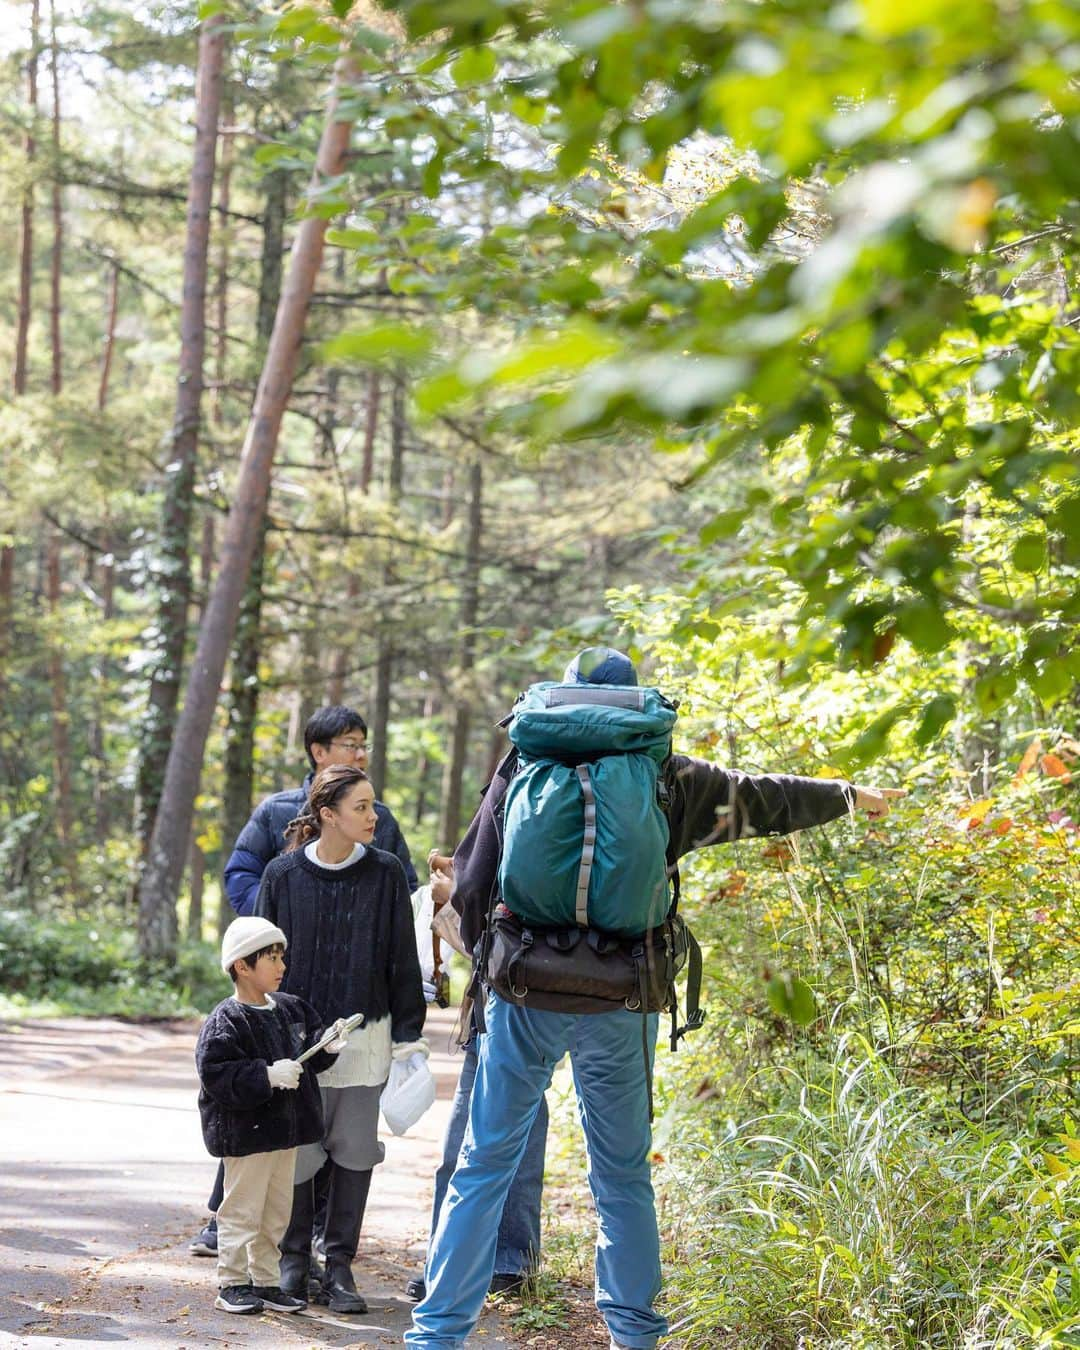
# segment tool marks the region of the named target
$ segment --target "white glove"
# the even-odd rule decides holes
[[[422,1037],[412,1042],[392,1043],[392,1061],[408,1061],[415,1053],[426,1059],[429,1054],[429,1048],[425,1039]]]
[[[297,1089],[303,1070],[303,1066],[293,1059],[280,1059],[267,1066],[267,1074],[271,1088]]]
[[[330,1029],[335,1032],[334,1036],[323,1048],[330,1053],[338,1053],[347,1046],[349,1039],[349,1032],[345,1029],[346,1019],[339,1017]]]
[[[422,985],[425,1002],[430,1005],[435,999],[437,992],[436,986],[433,981],[423,980]]]

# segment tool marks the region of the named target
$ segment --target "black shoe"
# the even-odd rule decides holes
[[[255,1295],[250,1285],[234,1285],[221,1288],[215,1301],[214,1307],[219,1310],[240,1314],[254,1314],[263,1311],[263,1301]]]
[[[188,1251],[195,1255],[209,1257],[216,1257],[218,1253],[218,1237],[216,1216],[211,1216],[206,1224],[195,1238],[188,1245]]]
[[[293,1187],[293,1203],[289,1225],[279,1244],[280,1255],[279,1284],[284,1293],[292,1297],[308,1301],[311,1270],[311,1246],[314,1215],[314,1199],[312,1183],[308,1181]]]
[[[251,1293],[257,1298],[268,1308],[289,1313],[301,1312],[307,1305],[306,1299],[292,1296],[286,1293],[278,1286],[252,1286]]]
[[[368,1313],[368,1305],[356,1289],[351,1267],[356,1252],[372,1175],[371,1170],[357,1171],[334,1165],[332,1169],[324,1234],[326,1266],[322,1289],[331,1311],[361,1314]]]
[[[412,1278],[408,1281],[405,1287],[405,1295],[410,1301],[419,1302],[425,1298],[426,1292],[425,1280],[422,1276]]]
[[[519,1294],[524,1290],[529,1278],[528,1273],[495,1273],[491,1279],[488,1292],[492,1294]]]

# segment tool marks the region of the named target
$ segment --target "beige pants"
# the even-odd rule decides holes
[[[296,1148],[224,1159],[224,1196],[217,1212],[218,1242],[217,1280],[220,1288],[237,1285],[277,1286],[279,1282],[280,1241],[288,1225],[292,1206]]]

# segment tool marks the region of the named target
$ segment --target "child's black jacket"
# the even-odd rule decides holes
[[[316,1011],[300,997],[279,992],[271,996],[275,1007],[263,1009],[246,1005],[231,997],[219,1004],[209,1016],[199,1035],[195,1054],[200,1083],[199,1107],[205,1146],[213,1157],[237,1157],[292,1148],[320,1140],[324,1131],[321,1101],[316,1075],[334,1063],[337,1055],[322,1051],[305,1062],[298,1089],[271,1089],[266,1067],[277,1059],[294,1059],[322,1036],[324,1028]]]

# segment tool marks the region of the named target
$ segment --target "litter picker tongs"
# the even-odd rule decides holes
[[[332,1026],[326,1030],[320,1040],[315,1044],[298,1056],[296,1062],[302,1064],[323,1049],[343,1031],[350,1032],[363,1024],[365,1020],[365,1013],[356,1013],[345,1019],[342,1027]]]

